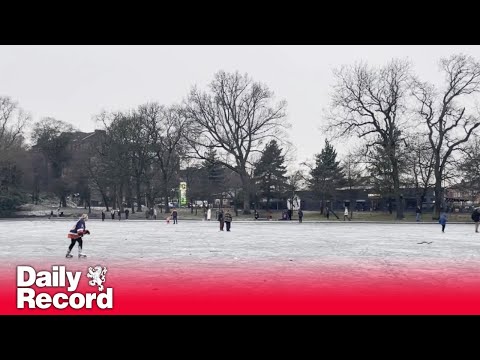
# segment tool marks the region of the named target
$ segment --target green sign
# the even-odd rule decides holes
[[[186,206],[187,204],[187,197],[186,192],[187,186],[186,182],[180,182],[180,206]]]

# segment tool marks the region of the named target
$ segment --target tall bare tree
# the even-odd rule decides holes
[[[53,182],[49,184],[59,198],[62,207],[66,207],[66,197],[70,189],[70,183],[65,177],[64,171],[72,159],[72,155],[70,145],[73,135],[74,127],[63,121],[48,117],[41,120],[35,124],[33,129],[32,138],[35,144],[34,146],[40,150],[51,167],[51,175],[46,178],[52,178]]]
[[[185,134],[188,130],[189,121],[185,116],[184,112],[179,106],[162,107],[157,104],[151,104],[141,109],[141,113],[143,112],[148,119],[147,124],[148,130],[152,135],[152,145],[151,150],[155,157],[155,166],[158,167],[162,182],[161,183],[163,196],[165,200],[165,212],[169,214],[169,198],[172,192],[172,188],[177,187],[181,160],[185,152]]]
[[[407,120],[405,116],[405,104],[408,94],[410,79],[410,66],[407,61],[395,59],[385,66],[378,68],[370,68],[365,64],[359,64],[352,66],[344,66],[333,72],[336,80],[333,93],[331,113],[329,117],[329,123],[327,130],[338,136],[347,136],[356,135],[364,140],[368,147],[380,146],[384,151],[387,158],[391,165],[391,172],[394,194],[397,207],[396,219],[403,219],[403,208],[401,204],[400,175],[400,167],[398,157],[399,148],[404,140],[404,131],[406,127]]]
[[[417,201],[417,205],[421,207],[424,200],[427,194],[428,189],[433,185],[434,181],[433,169],[434,156],[434,152],[431,151],[430,143],[426,137],[413,135],[407,142],[407,150],[406,163],[408,171],[406,175],[407,181],[415,190]]]
[[[23,141],[24,130],[31,120],[29,115],[22,110],[10,97],[0,97],[0,155],[4,155],[10,148]]]
[[[466,147],[462,149],[463,155],[458,166],[463,178],[461,183],[469,190],[470,200],[473,201],[480,195],[480,138],[477,136],[475,136],[471,139],[470,139]]]
[[[433,218],[437,219],[443,204],[444,196],[442,182],[445,176],[449,162],[480,125],[480,119],[477,111],[467,111],[468,102],[471,96],[479,92],[480,78],[480,63],[470,56],[459,54],[440,60],[440,68],[445,76],[446,86],[438,92],[432,84],[416,80],[413,93],[418,105],[416,111],[427,127],[429,143],[434,154],[433,166],[435,179],[435,203]]]
[[[250,213],[250,194],[252,171],[253,165],[251,159],[252,153],[261,151],[266,143],[274,137],[281,143],[286,139],[281,136],[283,128],[288,126],[285,120],[286,101],[282,101],[272,106],[273,94],[267,86],[253,81],[245,74],[220,72],[216,73],[210,85],[210,93],[202,92],[196,88],[192,88],[185,107],[186,114],[195,126],[194,130],[189,135],[189,141],[192,155],[200,159],[207,160],[208,149],[216,148],[222,165],[238,173],[241,179],[244,194],[243,211],[246,215]]]

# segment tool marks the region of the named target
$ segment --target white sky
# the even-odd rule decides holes
[[[374,65],[382,65],[395,57],[411,59],[414,71],[423,79],[440,84],[442,80],[437,65],[440,58],[461,52],[475,57],[480,60],[480,46],[420,45],[406,46],[402,45],[346,46],[303,45],[281,46],[262,45],[248,46],[159,45],[145,46],[136,45],[126,46],[97,45],[91,46],[4,46],[0,47],[0,96],[9,96],[32,115],[34,122],[48,116],[68,122],[83,131],[93,131],[95,127],[92,117],[103,110],[112,111],[129,109],[150,101],[155,101],[167,105],[180,102],[188,93],[191,86],[196,85],[204,89],[217,71],[248,73],[254,80],[265,83],[275,94],[277,99],[287,99],[288,121],[293,125],[288,135],[297,148],[297,163],[310,159],[323,148],[325,138],[318,127],[322,124],[322,109],[328,106],[331,87],[333,81],[332,68],[362,60]],[[340,155],[347,153],[346,142],[332,142]]]

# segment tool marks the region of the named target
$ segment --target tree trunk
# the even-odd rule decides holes
[[[126,193],[127,207],[132,209],[132,214],[136,213],[135,212],[135,208],[133,205],[133,199],[132,188],[131,179],[129,176],[126,184],[127,188],[126,189]]]
[[[136,189],[137,207],[137,212],[141,212],[142,211],[141,202],[141,194],[140,190],[141,186],[141,181],[138,175],[135,180],[136,180]]]
[[[102,198],[104,202],[106,209],[106,211],[109,211],[108,198],[107,200],[106,194],[102,191],[100,189],[100,192],[102,196]]]
[[[250,186],[248,174],[240,174],[243,190],[243,214],[247,215],[251,214],[250,207]]]
[[[404,217],[403,201],[401,194],[399,177],[398,164],[396,159],[391,159],[392,167],[392,173],[394,189],[394,193],[396,205],[396,219],[401,221]]]
[[[435,199],[434,210],[432,215],[432,219],[434,220],[438,220],[442,207],[443,200],[442,202],[443,193],[441,184],[442,180],[440,175],[438,175],[437,177],[436,175],[435,190]]]
[[[119,207],[118,207],[121,212],[123,212],[123,182],[124,181],[120,182],[118,194],[118,199]]]

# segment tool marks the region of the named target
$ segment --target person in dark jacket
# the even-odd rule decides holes
[[[303,216],[303,212],[300,208],[298,211],[299,223],[302,223]]]
[[[218,219],[220,226],[220,231],[224,231],[224,215],[222,210],[221,209],[218,213]]]
[[[105,212],[102,210],[101,217],[103,222],[105,219]]]
[[[475,208],[472,213],[471,217],[475,224],[475,231],[476,233],[480,232],[478,230],[480,222],[480,208]]]
[[[225,214],[225,218],[226,228],[227,231],[230,231],[232,219],[232,215],[230,213],[228,209]]]
[[[177,219],[178,221],[178,213],[176,209],[173,209],[172,213],[173,223],[173,224],[177,224],[178,223]]]
[[[416,220],[418,223],[421,219],[421,214],[422,212],[420,206],[417,206],[416,211]]]
[[[442,226],[442,232],[444,232],[446,226],[447,220],[448,222],[447,214],[443,211],[442,210],[439,220],[439,222]]]

